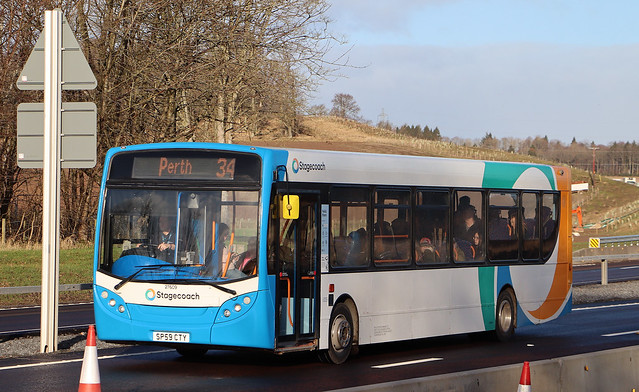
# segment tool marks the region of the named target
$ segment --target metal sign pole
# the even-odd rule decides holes
[[[59,234],[60,212],[59,204],[60,186],[60,150],[61,116],[61,87],[62,75],[61,71],[62,43],[62,10],[45,11],[45,25],[44,32],[45,36],[44,87],[44,122],[43,191],[42,268],[41,319],[41,353],[57,351],[58,345],[58,309],[59,269]]]

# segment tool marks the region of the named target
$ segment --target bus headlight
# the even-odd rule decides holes
[[[216,322],[225,322],[235,320],[241,317],[251,310],[256,301],[258,293],[256,292],[251,292],[230,299],[223,303],[218,312],[216,318]]]
[[[126,302],[117,294],[109,290],[102,287],[98,287],[95,292],[94,297],[94,306],[98,306],[96,311],[106,311],[119,316],[122,317],[122,316],[130,318],[130,317]]]

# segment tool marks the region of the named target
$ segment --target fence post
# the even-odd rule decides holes
[[[2,244],[4,247],[6,240],[6,218],[2,218]]]
[[[603,285],[607,285],[608,283],[608,262],[606,259],[602,259],[601,270],[601,284]]]

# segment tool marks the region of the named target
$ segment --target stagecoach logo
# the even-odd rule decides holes
[[[324,162],[320,163],[307,163],[300,161],[295,157],[292,161],[291,167],[294,173],[298,173],[300,170],[308,172],[313,171],[321,171],[326,170],[326,166]]]
[[[171,301],[175,299],[176,300],[193,300],[195,301],[200,299],[199,293],[167,293],[160,291],[156,291],[150,288],[145,292],[146,300],[151,301],[157,299],[163,299]]]

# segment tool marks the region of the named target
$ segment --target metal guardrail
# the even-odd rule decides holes
[[[635,253],[628,253],[626,254],[603,254],[573,257],[573,262],[596,261],[601,261],[601,285],[608,285],[608,260],[639,259],[639,254]],[[628,246],[629,245],[639,245],[639,235],[626,235],[624,236],[615,236],[591,238],[591,244],[593,239],[596,239],[598,244],[597,248],[601,249],[602,244],[605,249],[609,247],[604,245]]]
[[[598,255],[578,256],[573,257],[573,262],[599,261],[608,260],[614,260],[635,259],[639,259],[639,254],[602,254]]]
[[[573,257],[573,262],[594,261],[601,261],[601,285],[608,285],[608,260],[631,259],[639,259],[639,254],[602,254],[600,255],[594,255]]]
[[[627,243],[634,243],[639,245],[639,235],[628,235],[624,236],[618,236],[602,237],[598,237],[601,245],[608,244],[619,244],[619,246],[623,245],[627,245]]]
[[[17,286],[13,287],[0,287],[0,295],[7,294],[16,294],[41,293],[41,286]],[[93,283],[84,283],[82,284],[63,284],[59,285],[60,291],[72,291],[89,290],[93,288]]]

